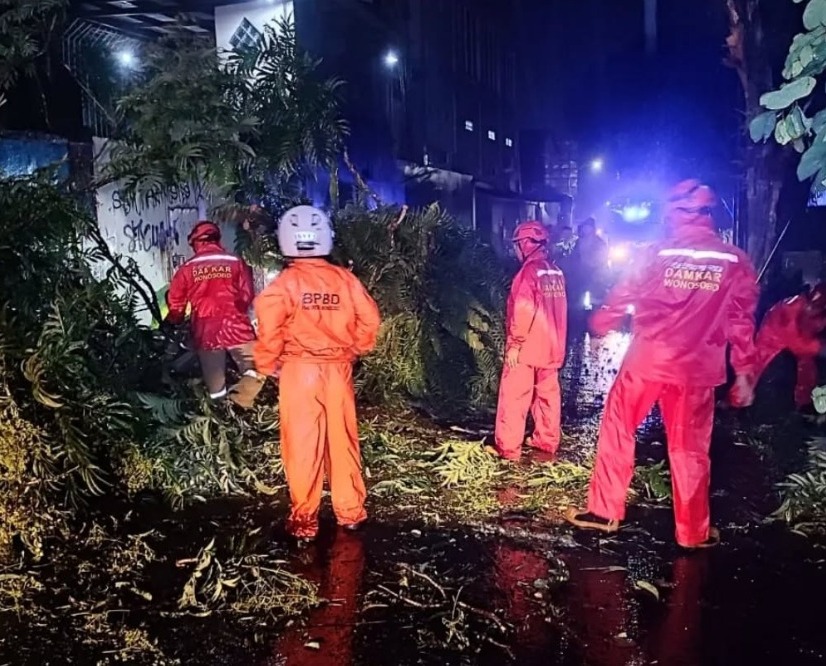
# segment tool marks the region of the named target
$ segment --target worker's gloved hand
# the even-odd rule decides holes
[[[245,409],[251,409],[254,405],[255,399],[262,389],[266,380],[265,376],[253,370],[247,370],[237,384],[230,388],[228,397],[232,402]]]
[[[738,375],[735,380],[734,384],[729,391],[728,401],[731,406],[737,408],[744,408],[752,405],[755,398],[755,388],[753,380],[747,375]]]
[[[612,323],[607,311],[603,309],[598,309],[593,313],[589,319],[588,326],[590,332],[594,337],[601,338],[606,336],[612,331]]]
[[[822,415],[826,414],[826,386],[818,386],[812,392],[812,397],[815,410],[818,414]]]

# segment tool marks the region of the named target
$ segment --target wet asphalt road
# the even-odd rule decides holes
[[[714,433],[712,507],[714,520],[723,530],[724,544],[716,550],[686,555],[672,544],[673,523],[669,506],[632,508],[626,526],[616,537],[604,538],[560,528],[538,545],[455,530],[422,533],[414,526],[371,525],[356,536],[328,529],[324,538],[299,556],[303,572],[321,584],[321,595],[335,602],[313,613],[308,623],[290,628],[272,647],[262,665],[319,666],[437,664],[588,664],[611,666],[638,664],[689,665],[826,664],[826,635],[821,604],[826,597],[826,552],[780,526],[757,524],[776,504],[765,464],[736,434],[733,417],[725,417]],[[582,337],[573,341],[563,379],[565,429],[580,450],[573,455],[586,454],[594,447],[602,403],[629,339],[616,334],[599,343]],[[655,414],[642,427],[637,460],[660,460],[666,455],[659,422]],[[399,564],[425,572],[444,592],[426,584],[420,597],[408,576],[399,577]],[[471,611],[462,612],[457,599],[472,607],[494,611],[511,626],[505,631]],[[375,593],[380,585],[419,600],[421,609]],[[454,604],[446,616],[438,598],[443,592]]]

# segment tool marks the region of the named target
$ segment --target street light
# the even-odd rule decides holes
[[[591,171],[594,173],[600,173],[603,171],[605,164],[603,158],[595,158],[590,165]]]
[[[130,68],[134,66],[136,61],[135,56],[131,51],[127,50],[122,50],[117,53],[116,57],[121,66],[126,68]]]
[[[391,69],[396,67],[399,62],[399,57],[397,52],[393,50],[389,50],[384,57],[384,63],[386,67]]]

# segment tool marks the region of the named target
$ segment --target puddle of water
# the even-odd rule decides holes
[[[581,547],[560,552],[571,579],[557,584],[558,564],[555,554],[508,541],[480,539],[468,534],[396,535],[387,527],[374,526],[362,536],[338,534],[331,544],[321,544],[312,560],[325,595],[339,602],[314,613],[306,626],[289,630],[274,646],[266,665],[429,664],[593,664],[604,666],[643,664],[689,665],[774,663],[815,664],[826,658],[820,615],[807,600],[817,603],[826,595],[826,578],[810,547],[779,530],[763,530],[733,537],[733,543],[715,551],[680,556],[647,535],[626,535],[603,542],[588,536]],[[463,588],[463,598],[495,612],[513,627],[505,642],[513,654],[514,662],[498,647],[483,644],[476,654],[425,644],[444,628],[438,618],[384,598],[387,608],[375,608],[375,597],[365,598],[378,585],[393,586],[395,564],[401,562],[420,567],[447,589]]]
[[[635,507],[629,513],[629,528],[614,539],[575,535],[581,547],[553,553],[504,539],[479,538],[463,533],[411,537],[406,528],[395,534],[390,526],[373,526],[362,536],[364,561],[351,569],[361,571],[362,582],[346,581],[340,588],[322,583],[325,596],[355,598],[364,606],[366,591],[393,579],[395,562],[425,565],[432,576],[463,588],[464,594],[500,614],[513,628],[505,641],[513,657],[491,644],[463,652],[423,645],[429,632],[439,629],[439,620],[395,604],[352,615],[339,614],[335,635],[343,647],[323,646],[335,659],[308,651],[303,642],[309,636],[323,636],[330,611],[318,611],[294,639],[285,638],[274,648],[285,664],[505,664],[592,664],[600,666],[647,664],[682,666],[824,663],[826,645],[816,604],[826,595],[826,580],[817,550],[779,528],[725,530],[726,544],[718,550],[685,555],[673,546],[671,506],[656,508]],[[576,457],[592,452],[603,402],[628,343],[628,335],[617,334],[598,343],[586,337],[573,340],[562,377],[566,432],[576,435]],[[735,447],[727,429],[715,431],[712,511],[718,525],[743,524],[771,510],[773,500],[764,465],[750,448]],[[657,413],[643,423],[638,459],[660,460],[667,454]],[[558,584],[558,557],[565,562],[570,580]],[[315,575],[331,584],[337,576],[320,572]]]

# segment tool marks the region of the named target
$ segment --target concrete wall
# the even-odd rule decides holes
[[[103,236],[114,253],[134,260],[142,274],[148,279],[157,292],[162,290],[169,282],[175,269],[193,254],[187,242],[187,236],[197,221],[206,218],[213,203],[206,192],[196,184],[184,183],[146,195],[130,199],[121,183],[112,183],[98,190],[96,198],[97,217]],[[222,224],[223,244],[231,251],[235,244],[235,230],[232,224]],[[101,154],[104,140],[95,138],[93,142],[95,154]],[[95,166],[97,172],[106,160],[105,156],[98,159]]]

